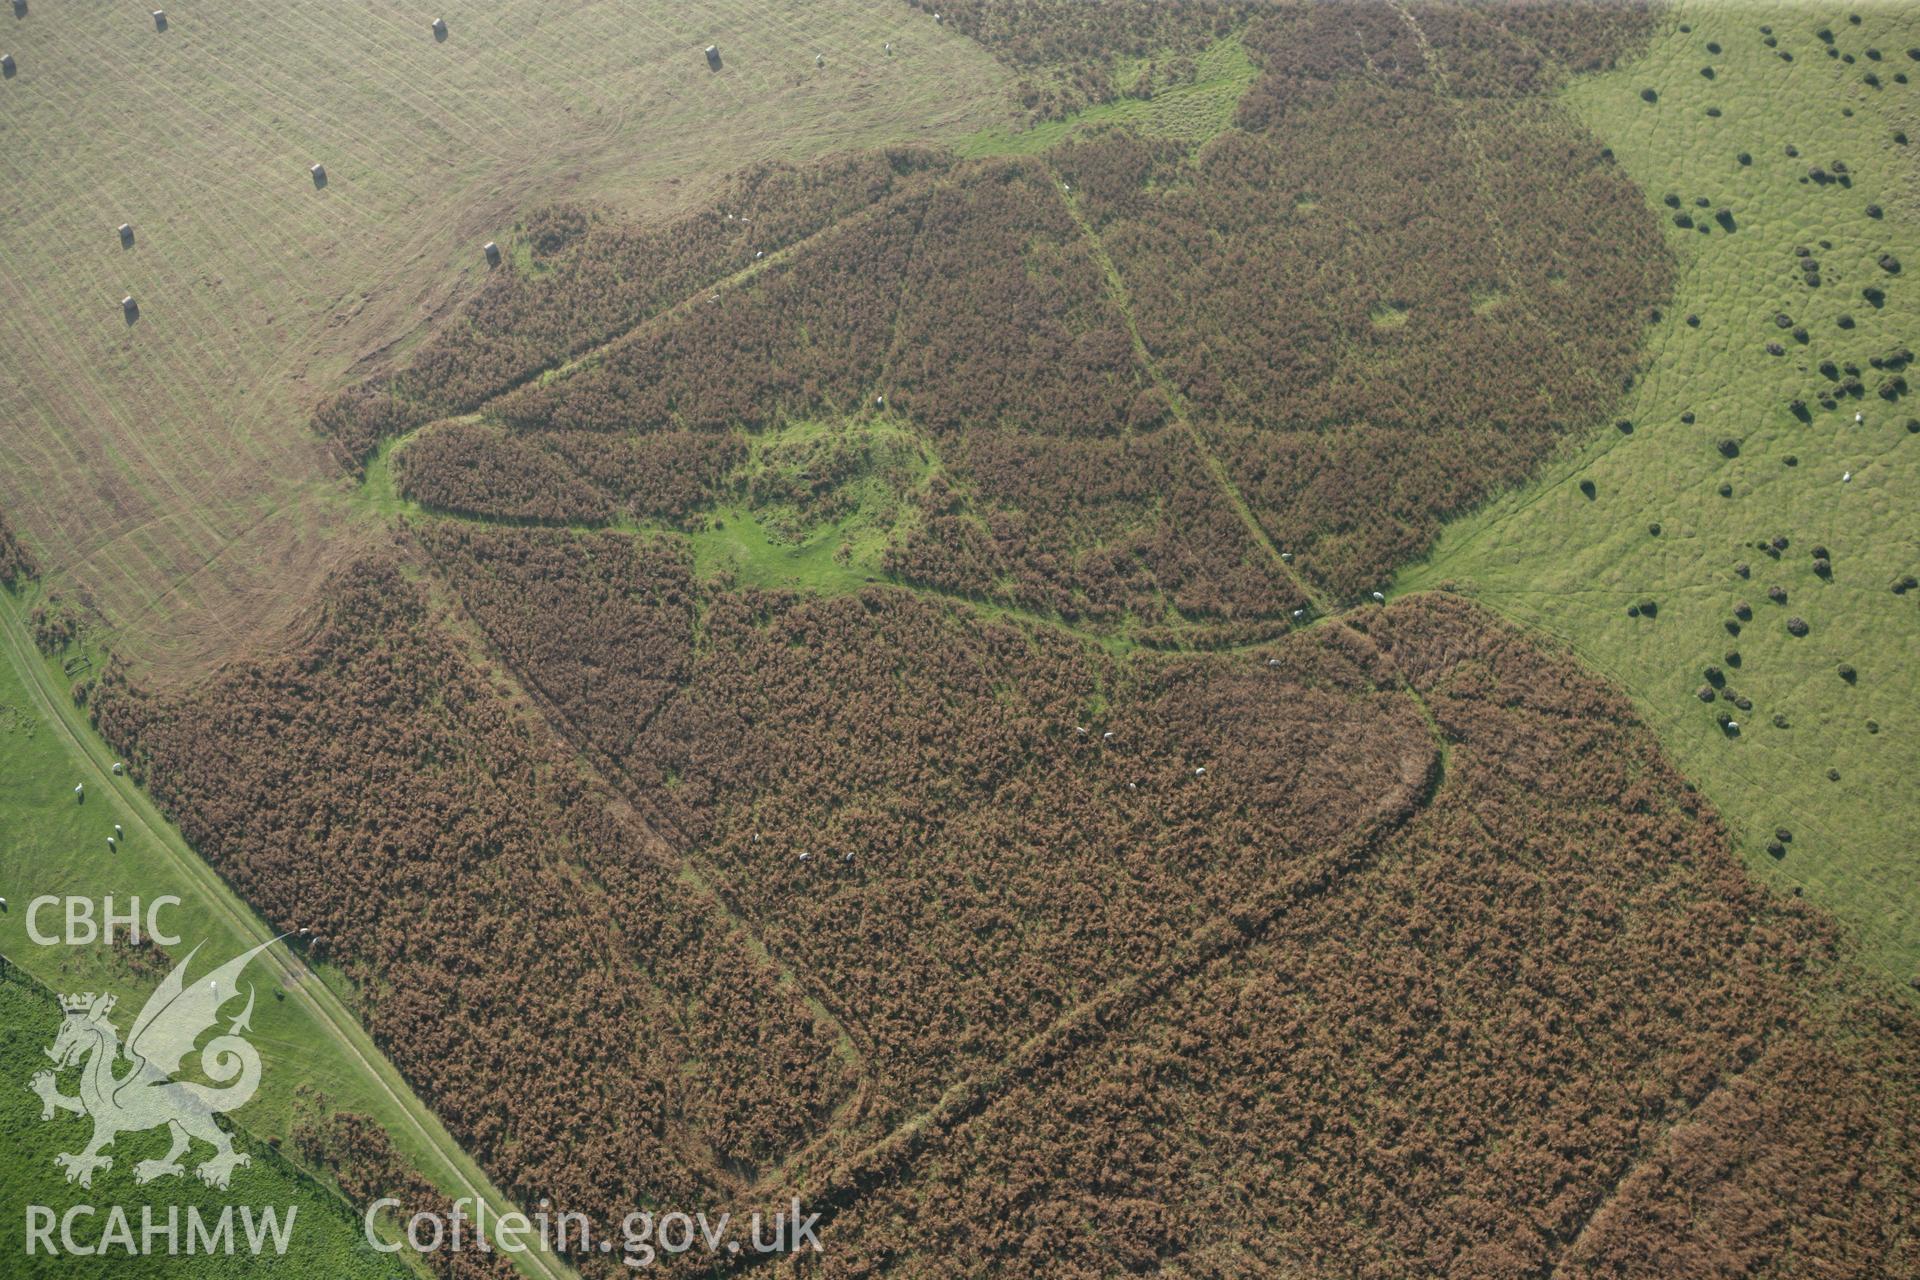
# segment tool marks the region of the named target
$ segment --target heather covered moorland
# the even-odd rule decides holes
[[[1907,85],[1920,31],[1894,10],[1826,14],[1604,3],[909,3],[883,59],[954,45],[991,67],[1001,113],[932,135],[759,151],[664,208],[544,191],[514,207],[484,276],[416,338],[375,352],[317,396],[309,436],[360,539],[329,565],[292,625],[191,678],[115,652],[105,620],[0,523],[0,579],[75,744],[125,761],[124,787],[348,1005],[371,1045],[503,1203],[557,1207],[611,1230],[634,1207],[741,1214],[800,1202],[819,1215],[823,1250],[783,1261],[699,1252],[656,1260],[671,1275],[1540,1277],[1919,1277],[1920,1024],[1902,921],[1890,844],[1917,810],[1896,766],[1912,624],[1902,432]],[[305,1095],[276,1118],[303,1172],[357,1205],[382,1193],[440,1208],[462,1189],[382,1104]],[[1868,719],[1810,795],[1776,750],[1726,761],[1773,731],[1829,748],[1850,697]],[[1811,490],[1755,477],[1777,459],[1795,476],[1840,461],[1872,517],[1822,514]],[[626,1275],[620,1256],[576,1248],[543,1274]],[[1833,833],[1871,783],[1870,860]],[[500,1259],[434,1255],[441,1275],[505,1275]],[[1870,611],[1828,591],[1893,569]],[[724,87],[741,59],[730,46],[702,72]],[[1716,555],[1732,581],[1687,584]]]

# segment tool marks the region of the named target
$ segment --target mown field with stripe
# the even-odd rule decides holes
[[[277,4],[270,13],[228,0],[173,9],[162,33],[143,6],[38,6],[0,26],[18,70],[0,86],[0,390],[0,498],[55,588],[100,610],[117,651],[162,673],[194,674],[291,620],[367,527],[340,500],[336,472],[309,430],[313,404],[348,378],[396,357],[464,297],[486,268],[478,250],[536,202],[575,196],[642,213],[687,207],[723,175],[753,161],[918,139],[956,140],[1003,121],[1008,75],[977,46],[886,0],[796,6],[741,0],[692,8],[659,2],[524,6],[457,4],[430,13],[365,2]],[[724,69],[710,72],[700,50],[718,42]],[[123,320],[121,298],[137,299],[138,321]],[[446,19],[449,38],[436,42],[428,22]],[[135,228],[130,249],[115,234],[122,222]]]

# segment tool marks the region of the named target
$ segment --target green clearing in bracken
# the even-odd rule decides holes
[[[1920,569],[1920,436],[1908,428],[1920,411],[1914,394],[1890,401],[1874,393],[1891,376],[1868,362],[1920,339],[1917,149],[1920,145],[1920,11],[1896,6],[1729,6],[1686,3],[1671,11],[1647,56],[1622,70],[1574,83],[1565,99],[1644,189],[1683,267],[1677,298],[1650,332],[1649,367],[1620,410],[1632,432],[1606,427],[1528,487],[1451,526],[1428,561],[1401,574],[1398,591],[1450,583],[1517,620],[1566,639],[1585,661],[1631,691],[1668,748],[1725,814],[1756,871],[1784,889],[1802,889],[1859,930],[1868,957],[1903,982],[1920,971],[1920,662],[1920,590],[1895,594],[1893,584]],[[1823,410],[1816,395],[1833,386],[1818,366],[1858,364],[1865,393]],[[1711,665],[1753,710],[1695,697]],[[1820,287],[1804,284],[1797,245],[1819,262]],[[1810,180],[1811,167],[1835,170],[1843,162],[1848,182]],[[1814,548],[1831,551],[1831,579],[1815,574]],[[1630,618],[1627,607],[1650,599],[1658,613]],[[1697,228],[1676,227],[1669,193]],[[1777,560],[1755,543],[1787,538]],[[1787,634],[1793,616],[1809,624],[1804,639]],[[1807,400],[1808,422],[1789,411],[1796,396]],[[1719,727],[1721,710],[1740,722],[1737,734]],[[1892,274],[1877,259],[1889,252],[1904,269]],[[1731,233],[1712,216],[1722,207],[1733,215]]]
[[[1048,121],[1020,130],[998,127],[988,128],[961,143],[957,149],[965,157],[1040,153],[1076,131],[1099,125],[1124,125],[1149,136],[1170,137],[1198,145],[1231,125],[1240,98],[1259,73],[1238,37],[1218,40],[1193,59],[1193,79],[1161,88],[1148,97],[1127,96],[1093,106],[1061,120]],[[1131,85],[1145,63],[1118,64],[1113,76],[1115,84]]]

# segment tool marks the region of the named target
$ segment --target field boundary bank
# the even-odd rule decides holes
[[[1047,1024],[1005,1058],[947,1087],[937,1102],[907,1118],[887,1134],[834,1165],[817,1188],[798,1192],[802,1203],[824,1225],[908,1168],[934,1144],[964,1128],[1012,1089],[1126,1032],[1138,1017],[1160,1006],[1180,984],[1258,944],[1291,907],[1330,894],[1373,862],[1383,844],[1431,807],[1446,782],[1445,746],[1431,737],[1418,776],[1404,776],[1398,795],[1383,800],[1380,812],[1361,834],[1337,846],[1258,904],[1226,915],[1187,938],[1186,952],[1144,973],[1118,981]],[[769,1259],[756,1256],[722,1262],[709,1273],[724,1276],[757,1267]],[[1424,702],[1409,686],[1403,686],[1431,730]]]

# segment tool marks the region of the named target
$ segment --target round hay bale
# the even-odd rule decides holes
[[[1810,628],[1807,622],[1799,616],[1793,616],[1786,621],[1786,629],[1789,634],[1797,638],[1802,638],[1809,634]]]

